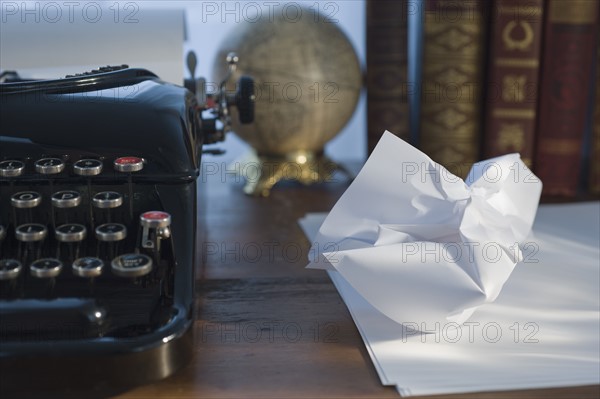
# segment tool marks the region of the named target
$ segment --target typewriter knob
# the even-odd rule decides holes
[[[241,76],[239,80],[239,89],[236,93],[235,103],[238,110],[240,123],[247,124],[254,122],[254,106],[255,102],[254,83],[253,79],[247,76]]]
[[[0,162],[0,177],[17,177],[22,175],[26,166],[23,162],[16,160],[7,160]]]
[[[101,259],[94,257],[83,257],[75,260],[72,265],[73,273],[78,276],[82,277],[91,278],[100,276],[104,267],[104,263]]]
[[[0,259],[0,280],[11,280],[16,278],[20,273],[22,268],[22,264],[18,260],[12,259]]]
[[[81,176],[94,176],[98,175],[102,172],[103,166],[102,162],[98,160],[94,159],[82,159],[77,161],[73,166],[74,173]]]
[[[6,228],[2,225],[0,225],[0,242],[3,241],[6,235]]]
[[[19,192],[11,196],[11,204],[16,208],[32,208],[36,207],[40,204],[42,200],[42,196],[38,193],[33,191],[22,191],[24,192]]]
[[[51,278],[55,277],[59,275],[63,267],[63,263],[59,260],[54,258],[46,258],[42,259],[39,259],[33,262],[30,266],[30,272],[32,276],[40,278]]]
[[[35,162],[35,169],[37,173],[48,175],[57,174],[63,171],[65,166],[64,162],[58,158],[44,158]]]
[[[123,157],[117,158],[114,162],[114,169],[119,172],[127,173],[140,171],[143,169],[144,163],[143,158],[129,156],[127,157]]]

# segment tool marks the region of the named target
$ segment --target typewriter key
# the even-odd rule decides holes
[[[18,277],[20,273],[22,268],[22,264],[18,260],[12,259],[0,259],[0,280],[12,280]]]
[[[53,258],[46,258],[42,259],[39,259],[30,264],[30,274],[35,277],[40,278],[51,278],[55,277],[59,275],[62,269],[63,265],[61,261],[57,259]]]
[[[95,229],[96,236],[98,240],[106,242],[110,242],[119,241],[125,239],[127,235],[127,230],[125,225],[117,223],[106,223],[99,226]]]
[[[82,176],[94,176],[98,175],[102,172],[103,164],[101,161],[94,159],[83,159],[76,162],[73,166],[73,170],[75,174]]]
[[[143,229],[142,236],[142,247],[159,250],[160,248],[160,240],[165,239],[170,237],[170,231],[169,227],[171,223],[171,216],[169,213],[161,211],[149,211],[140,215],[140,223]]]
[[[121,206],[123,202],[123,198],[121,194],[117,192],[111,191],[107,191],[103,192],[100,192],[93,196],[93,204],[96,208],[105,209],[115,208]]]
[[[43,240],[47,234],[47,229],[45,225],[34,223],[28,223],[18,226],[15,230],[15,235],[16,239],[22,242],[35,242]]]
[[[48,175],[57,174],[63,171],[65,166],[64,162],[58,158],[44,158],[35,162],[35,169],[38,173]]]
[[[31,208],[36,207],[41,204],[42,198],[39,193],[32,191],[22,191],[24,192],[19,192],[11,196],[11,203],[13,207],[18,208]]]
[[[152,260],[149,256],[142,254],[137,254],[134,253],[130,254],[126,254],[118,256],[110,263],[114,274],[121,277],[141,277],[151,272],[153,264]]]
[[[57,240],[61,242],[79,242],[84,240],[87,235],[87,231],[86,227],[80,224],[64,224],[56,228],[55,235]]]
[[[75,260],[72,265],[73,273],[78,276],[87,278],[91,278],[100,276],[102,272],[104,266],[104,262],[100,259],[95,257],[83,257]]]
[[[23,162],[16,160],[7,160],[0,162],[0,177],[17,177],[22,175],[26,166]]]
[[[81,204],[82,198],[78,191],[66,190],[68,191],[60,191],[52,194],[51,198],[51,202],[54,207],[59,208],[71,208],[76,207]]]
[[[130,156],[123,157],[117,158],[114,162],[114,169],[119,172],[128,173],[140,171],[143,169],[144,163],[143,158],[136,157]]]
[[[132,177],[131,173],[139,171],[143,169],[144,159],[137,157],[130,156],[118,158],[114,162],[114,166],[115,170],[119,172],[128,173],[128,188],[129,200],[128,198],[129,206],[129,215],[130,219],[133,219],[133,186]]]

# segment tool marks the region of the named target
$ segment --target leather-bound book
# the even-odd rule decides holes
[[[480,159],[480,140],[482,124],[482,94],[484,83],[483,79],[487,18],[488,13],[483,9],[488,3],[483,1],[465,0],[425,0],[421,96],[420,128],[419,147],[434,160],[443,165],[458,176],[465,177],[473,163]]]
[[[595,96],[594,115],[592,128],[592,132],[590,160],[590,192],[594,194],[600,194],[600,40],[599,38],[598,43],[596,63],[596,75]]]
[[[489,158],[514,152],[518,152],[525,163],[531,168],[534,154],[534,141],[536,126],[536,114],[538,102],[540,61],[543,27],[544,0],[495,0],[492,15],[490,38],[490,53],[488,65],[486,105],[484,132],[484,158]]]
[[[409,90],[407,83],[407,24],[408,4],[407,0],[367,0],[366,7],[366,23],[367,109],[368,152],[371,152],[385,130],[389,130],[406,141],[410,141],[407,90]]]
[[[582,145],[588,109],[588,101],[592,84],[592,73],[598,24],[598,10],[600,3],[596,0],[549,0],[546,9],[546,23],[544,36],[542,72],[538,118],[536,153],[534,164],[536,174],[544,184],[543,194],[553,196],[576,196],[581,169]]]

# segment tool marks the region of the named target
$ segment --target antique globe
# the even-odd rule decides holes
[[[213,69],[214,82],[220,82],[225,76],[227,54],[235,52],[239,59],[232,81],[237,81],[241,75],[251,76],[255,83],[255,114],[254,123],[247,125],[237,123],[237,116],[233,115],[232,122],[235,133],[252,146],[258,158],[253,160],[261,165],[253,176],[246,176],[246,193],[266,196],[274,184],[281,179],[294,179],[306,184],[327,180],[338,166],[324,156],[323,150],[326,143],[338,134],[352,116],[359,98],[362,79],[359,61],[348,38],[340,29],[338,24],[313,10],[296,6],[293,12],[286,8],[253,20],[248,20],[237,25],[220,45]]]

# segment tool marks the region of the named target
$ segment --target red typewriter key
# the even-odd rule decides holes
[[[0,177],[17,177],[22,175],[26,166],[23,162],[16,160],[7,160],[0,162]]]
[[[152,228],[162,228],[170,226],[171,222],[171,216],[169,213],[161,211],[149,211],[140,215],[140,222],[143,227]]]
[[[116,171],[125,173],[136,172],[142,170],[144,165],[144,159],[139,157],[129,156],[125,156],[127,157],[123,157],[117,158],[114,162],[114,168]]]

